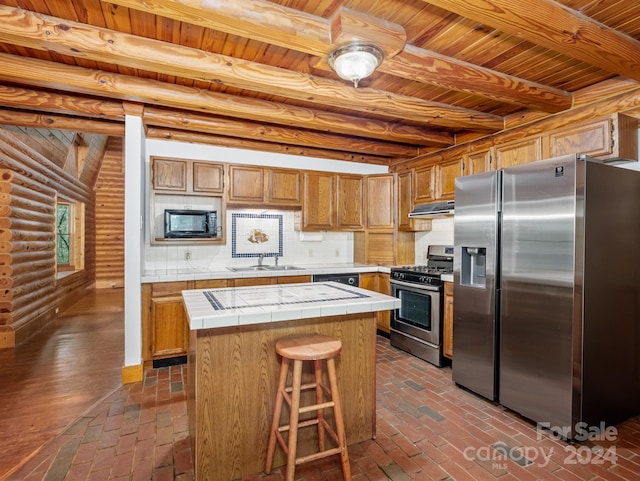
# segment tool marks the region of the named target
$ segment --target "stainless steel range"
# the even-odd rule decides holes
[[[439,367],[449,362],[442,354],[443,297],[444,285],[440,275],[453,273],[453,246],[433,245],[428,248],[427,261],[426,265],[396,267],[391,269],[391,285],[392,295],[402,301],[401,307],[393,312],[391,323],[390,341],[391,345],[406,351]]]

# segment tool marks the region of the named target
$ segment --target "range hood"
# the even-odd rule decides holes
[[[450,215],[454,214],[454,200],[442,201],[415,205],[413,211],[409,215],[410,218],[427,218],[442,215]]]

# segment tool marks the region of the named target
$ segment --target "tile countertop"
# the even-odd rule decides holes
[[[240,271],[232,271],[224,267],[192,267],[180,269],[148,269],[144,271],[141,282],[146,283],[184,281],[212,279],[230,279],[244,277],[277,277],[304,275],[379,272],[390,273],[390,268],[385,266],[369,265],[354,263],[327,264],[317,265],[294,264],[300,269],[284,270]]]
[[[227,327],[311,318],[388,310],[400,307],[400,300],[386,295],[334,282],[288,284],[231,288],[188,290],[182,291],[183,298],[191,330]]]
[[[454,275],[452,274],[442,274],[441,276],[441,280],[447,282],[453,282],[454,280]]]

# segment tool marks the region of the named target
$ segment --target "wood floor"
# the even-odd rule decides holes
[[[106,289],[91,292],[79,300],[22,347],[0,350],[0,480],[29,459],[45,443],[60,433],[87,410],[121,385],[121,372],[124,356],[124,320],[123,307],[124,291],[120,289]]]

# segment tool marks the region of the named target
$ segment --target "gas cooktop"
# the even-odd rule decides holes
[[[394,267],[390,270],[395,271],[410,272],[423,274],[435,276],[439,276],[442,274],[449,274],[453,273],[453,269],[448,267],[436,267],[425,265],[409,265],[405,266],[400,266]]]

